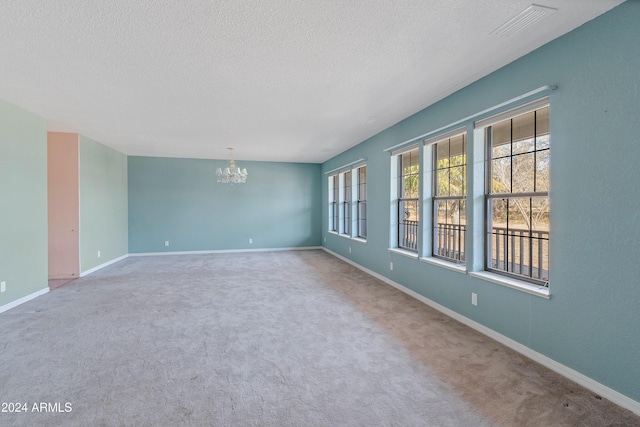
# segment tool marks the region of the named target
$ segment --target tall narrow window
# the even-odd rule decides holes
[[[549,275],[549,170],[550,148],[549,125],[549,106],[546,106],[494,123],[486,128],[487,153],[486,228],[486,270],[513,276],[542,285],[548,285]]]
[[[352,206],[351,201],[352,200],[351,193],[352,184],[351,181],[351,171],[347,171],[342,174],[343,178],[343,189],[342,212],[342,217],[343,221],[342,228],[342,233],[346,235],[351,235],[351,218],[352,220],[351,209]]]
[[[339,193],[339,184],[338,175],[333,175],[329,177],[330,197],[329,203],[330,207],[329,212],[329,231],[336,232],[338,231],[339,215],[338,207]]]
[[[432,255],[438,257],[457,262],[465,261],[466,205],[466,177],[467,173],[466,150],[466,134],[462,134],[435,143],[433,147],[434,170],[433,175],[433,233],[432,237],[433,247]]]
[[[417,252],[417,242],[419,219],[418,203],[419,199],[419,149],[415,149],[398,155],[399,166],[398,213],[398,247],[404,249]]]
[[[366,171],[366,166],[362,166],[357,169],[357,223],[358,230],[357,231],[357,236],[366,239],[367,235],[367,194]]]

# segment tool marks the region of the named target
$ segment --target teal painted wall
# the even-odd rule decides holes
[[[240,160],[239,165],[248,169],[249,175],[247,183],[234,186],[216,183],[215,168],[224,166],[225,160],[214,160],[141,157],[128,157],[129,194],[129,253],[176,251],[221,250],[320,246],[321,209],[319,193],[321,187],[320,164],[250,162]],[[169,246],[164,246],[164,241],[169,241]]]
[[[0,281],[6,281],[6,292],[0,294],[0,307],[28,295],[46,288],[48,284],[47,211],[47,136],[45,119],[0,100]]]
[[[80,225],[80,271],[84,272],[128,253],[128,218],[127,175],[127,156],[88,138],[80,135],[79,139]]]
[[[328,225],[324,213],[322,227],[326,247],[425,296],[430,299],[525,345],[635,400],[640,402],[640,311],[637,306],[640,299],[640,221],[640,123],[637,117],[640,110],[640,1],[626,3],[463,89],[326,162],[321,169],[328,171],[363,157],[368,159],[368,242],[364,244],[326,232]],[[383,149],[430,131],[547,84],[558,84],[558,90],[551,92],[551,192],[551,300],[545,299],[389,252],[390,157]],[[327,179],[323,177],[323,213],[327,211]],[[482,224],[470,223],[468,233],[481,230]],[[478,307],[471,305],[471,292],[478,293]],[[481,198],[470,202],[470,211],[481,202]],[[395,262],[394,271],[389,270],[390,261]]]

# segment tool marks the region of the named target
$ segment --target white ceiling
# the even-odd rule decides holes
[[[540,0],[542,4],[559,10],[528,30],[508,38],[489,33],[530,5],[528,0],[170,0],[0,0],[0,98],[47,118],[50,131],[77,132],[129,155],[205,158],[226,158],[226,147],[235,147],[235,159],[320,163],[619,4],[623,0]]]

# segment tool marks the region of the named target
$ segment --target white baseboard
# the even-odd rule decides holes
[[[384,282],[448,316],[491,338],[542,365],[569,379],[604,398],[640,416],[640,402],[634,400],[625,395],[614,390],[536,351],[448,308],[437,303],[414,291],[401,285],[386,277],[364,267],[353,261],[322,246],[323,250],[332,255]]]
[[[6,304],[0,307],[0,313],[2,313],[24,303],[49,292],[49,288],[47,287],[28,295]]]
[[[306,250],[322,249],[322,246],[310,246],[308,247],[295,247],[273,248],[244,249],[215,250],[187,251],[158,252],[140,253],[131,253],[128,255],[132,257],[139,256],[154,256],[177,255],[190,255],[213,254],[231,253],[254,252],[262,252],[283,251]]]
[[[130,254],[126,254],[124,255],[106,262],[102,264],[80,273],[80,277],[83,277],[88,275],[103,268],[113,264],[117,262],[127,258]]]

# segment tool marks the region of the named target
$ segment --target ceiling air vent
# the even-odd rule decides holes
[[[494,34],[506,37],[512,36],[539,21],[557,10],[554,8],[532,4],[523,11],[518,14],[505,23],[494,30],[489,34]]]

